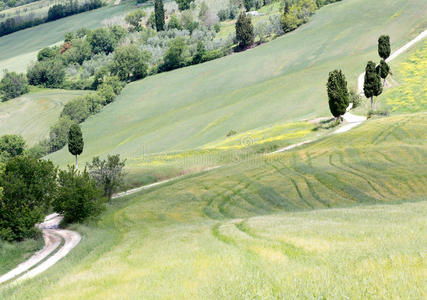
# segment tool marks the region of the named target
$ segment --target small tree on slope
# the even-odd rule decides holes
[[[341,70],[335,70],[330,72],[327,84],[327,92],[328,94],[330,111],[335,118],[338,118],[344,114],[345,114],[347,108],[349,104],[349,93],[347,87],[347,83],[344,75]]]
[[[163,1],[161,0],[155,0],[155,16],[156,30],[158,31],[162,31],[164,30],[165,22],[165,15]]]
[[[364,87],[364,93],[367,98],[371,98],[371,110],[373,110],[373,97],[376,96],[380,95],[382,92],[382,88],[381,79],[376,70],[375,62],[369,61],[367,65],[365,70]]]
[[[83,150],[84,144],[83,138],[80,126],[77,124],[72,124],[69,131],[68,136],[68,148],[70,153],[75,156],[76,160],[75,167],[77,170],[78,166],[78,160],[77,156],[81,154]]]
[[[386,79],[386,78],[390,72],[390,68],[388,64],[386,63],[384,59],[382,59],[380,63],[376,68],[376,70],[378,74],[383,80],[383,85],[385,85]]]
[[[390,41],[390,37],[387,35],[383,35],[379,37],[378,42],[378,53],[381,58],[385,60],[390,56],[391,52]]]

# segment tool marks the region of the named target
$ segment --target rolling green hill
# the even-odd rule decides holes
[[[74,97],[84,94],[87,91],[78,91],[50,90],[46,89],[35,92],[4,102],[0,103],[0,136],[7,134],[18,134],[23,136],[30,147],[48,136],[50,127],[57,121],[62,110],[63,105]]]
[[[109,153],[119,153],[131,159],[141,159],[144,153],[153,153],[202,148],[212,144],[221,144],[230,130],[235,130],[239,133],[254,129],[259,129],[295,121],[329,115],[325,87],[328,72],[336,68],[343,68],[350,85],[356,86],[356,79],[369,59],[377,59],[377,39],[380,34],[388,33],[392,38],[392,47],[396,49],[423,30],[426,24],[427,2],[419,0],[409,2],[401,0],[384,1],[353,0],[340,2],[323,8],[314,15],[309,23],[295,31],[260,47],[207,63],[153,76],[128,85],[117,100],[82,125],[86,144],[81,160],[86,161],[94,156]],[[73,161],[66,149],[48,156],[62,166]]]
[[[84,233],[83,241],[67,258],[39,277],[1,291],[6,299],[33,298],[90,299],[121,298],[124,294],[129,298],[192,298],[196,299],[253,298],[286,298],[290,295],[309,299],[346,297],[353,299],[374,297],[416,299],[425,297],[425,258],[422,253],[427,245],[426,227],[427,133],[426,112],[367,121],[364,125],[346,133],[332,136],[298,150],[239,162],[207,173],[192,176],[118,201],[103,214],[101,221],[88,227],[78,225],[77,230]],[[390,205],[386,204],[417,200],[422,202]],[[348,208],[323,210],[336,207]]]

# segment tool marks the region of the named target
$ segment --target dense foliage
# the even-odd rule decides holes
[[[0,92],[1,100],[4,101],[18,97],[28,92],[29,91],[28,82],[24,74],[18,74],[14,72],[6,72],[4,76],[0,82]]]
[[[155,0],[154,5],[155,3],[155,18],[156,30],[159,31],[163,31],[165,28],[165,14],[163,2],[162,0]]]
[[[15,135],[11,134],[12,135],[3,135],[0,139],[0,162],[4,162],[10,159],[11,158],[18,156],[23,155],[25,150],[26,150],[26,145],[25,141],[23,137],[19,135]]]
[[[189,9],[192,2],[194,2],[194,0],[176,0],[176,1],[178,5],[179,10],[185,10]]]
[[[382,88],[381,79],[376,70],[376,66],[374,62],[370,61],[369,61],[365,69],[364,89],[364,93],[367,98],[371,98],[371,110],[373,110],[373,97],[376,96],[380,95],[382,92]]]
[[[77,156],[81,154],[83,151],[84,146],[84,142],[82,132],[80,126],[77,124],[72,124],[70,127],[68,134],[68,149],[70,153],[76,157],[76,168],[77,166]]]
[[[379,37],[378,42],[378,53],[380,57],[384,60],[385,60],[389,57],[391,53],[390,38],[388,35],[383,35]]]
[[[18,240],[33,237],[36,233],[35,223],[42,221],[44,215],[47,211],[54,196],[56,175],[56,169],[53,164],[49,161],[38,160],[34,158],[23,156],[17,156],[8,160],[4,168],[4,171],[0,173],[0,185],[3,189],[3,196],[0,200],[0,238],[7,241]]]
[[[335,118],[337,118],[345,114],[346,110],[349,105],[349,94],[345,77],[341,70],[335,70],[330,72],[327,84],[327,92],[328,94],[330,111]]]
[[[53,207],[55,211],[62,214],[66,223],[81,222],[90,217],[98,215],[102,211],[104,202],[100,196],[100,192],[94,180],[90,178],[87,171],[80,172],[72,167],[69,167],[68,170],[60,170],[58,174],[58,191],[53,202]]]
[[[29,84],[34,85],[39,85],[44,87],[53,88],[57,88],[61,87],[64,81],[65,77],[65,69],[62,61],[53,59],[44,59],[44,60],[37,62],[32,66],[29,67],[27,71],[27,76]]]
[[[236,37],[237,42],[239,43],[239,48],[244,49],[250,46],[254,43],[254,31],[252,23],[250,16],[246,15],[245,13],[241,13],[239,16],[237,21],[235,25]]]

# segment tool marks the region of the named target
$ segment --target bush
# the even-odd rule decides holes
[[[27,70],[27,77],[30,84],[35,86],[39,85],[44,87],[55,88],[61,87],[65,77],[65,68],[61,61],[54,59],[49,60],[44,60],[36,63]]]
[[[113,52],[116,42],[115,38],[114,37],[110,31],[106,28],[98,28],[88,34],[87,39],[90,45],[91,45],[92,51],[95,54],[101,53],[105,53],[107,54]]]
[[[188,47],[184,38],[182,37],[178,37],[171,41],[169,47],[164,56],[164,61],[160,69],[163,71],[167,71],[179,68],[185,66],[189,57]]]
[[[80,65],[86,60],[90,59],[92,55],[92,50],[90,45],[87,40],[79,39],[75,39],[71,41],[71,48],[64,52],[63,57],[67,64],[68,65],[74,63],[76,63]]]
[[[3,135],[0,139],[0,161],[6,161],[11,158],[18,156],[23,155],[26,148],[26,144],[24,139],[22,136],[18,135]]]
[[[90,106],[87,100],[86,96],[81,96],[73,99],[69,102],[65,104],[62,111],[60,116],[63,117],[67,117],[72,121],[76,123],[80,123],[84,121],[85,119],[89,117],[90,113]]]
[[[176,0],[176,1],[178,5],[179,10],[185,10],[189,9],[191,4],[194,0]]]
[[[37,231],[34,225],[43,220],[43,216],[47,212],[54,195],[56,187],[56,169],[51,161],[46,161],[24,156],[18,156],[9,160],[5,165],[4,172],[0,174],[0,184],[3,188],[3,196],[0,200],[0,230],[0,238],[8,241],[17,240],[21,240],[34,237]]]
[[[2,101],[6,101],[20,96],[28,92],[29,90],[28,83],[26,78],[24,74],[18,74],[14,72],[6,72],[6,73],[0,82],[0,87],[1,97]]]
[[[125,17],[125,21],[133,27],[131,29],[134,31],[141,31],[142,29],[141,23],[143,16],[144,18],[146,14],[143,10],[139,9],[131,12]]]
[[[46,60],[54,58],[59,55],[59,50],[54,48],[46,47],[39,51],[37,55],[37,60],[40,61]]]
[[[287,5],[285,8],[285,12],[282,17],[282,25],[284,32],[292,31],[304,23],[308,22],[310,16],[314,13],[317,7],[316,3],[312,0],[301,0],[296,2],[289,7]]]
[[[127,46],[123,46],[118,48],[114,51],[113,60],[111,68],[111,73],[118,76],[120,80],[125,81],[132,81],[144,78],[147,74],[148,67],[147,62],[149,60],[150,54],[141,50],[135,45],[129,45]]]
[[[57,151],[61,149],[65,146],[67,142],[68,132],[71,125],[75,123],[75,122],[71,120],[69,116],[63,116],[59,118],[59,119],[50,129],[48,145],[48,149],[49,153],[51,153]]]
[[[349,92],[349,102],[352,103],[353,103],[352,109],[356,108],[360,106],[362,102],[362,98],[354,89],[350,89]]]
[[[53,202],[53,207],[55,211],[62,214],[66,223],[81,222],[90,217],[93,217],[99,214],[103,208],[103,200],[101,197],[101,192],[97,187],[96,182],[90,178],[86,168],[82,173],[70,166],[67,170],[60,170],[58,174],[58,187],[56,196]]]

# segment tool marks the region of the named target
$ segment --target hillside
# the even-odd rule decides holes
[[[244,298],[249,295],[264,297],[284,297],[290,294],[306,298],[317,297],[336,298],[345,294],[350,298],[362,298],[368,294],[387,298],[391,295],[400,298],[423,298],[427,292],[423,286],[423,260],[420,254],[427,245],[425,226],[426,202],[386,205],[395,202],[425,200],[427,172],[426,113],[372,120],[348,133],[332,136],[299,150],[242,162],[182,180],[117,201],[103,216],[98,225],[76,227],[85,235],[83,244],[77,247],[66,261],[60,263],[39,277],[20,286],[2,290],[6,298],[65,298],[89,297],[93,299],[120,298],[125,289],[127,297],[162,298]],[[353,208],[312,211],[313,208],[334,208],[344,206]],[[375,206],[352,207],[362,204]]]
[[[65,103],[75,97],[86,93],[86,91],[45,90],[42,90],[21,96],[21,97],[0,103],[0,135],[9,134],[18,134],[23,136],[30,147],[48,136],[50,127],[56,122]]]
[[[392,36],[392,48],[397,48],[421,31],[425,26],[427,4],[422,0],[413,1],[410,6],[403,0],[379,1],[353,0],[340,2],[323,8],[317,12],[310,22],[294,32],[265,45],[211,62],[150,77],[128,85],[116,102],[82,124],[86,145],[80,160],[86,161],[94,156],[109,153],[119,153],[131,159],[141,159],[143,154],[201,148],[210,143],[220,143],[231,129],[239,133],[258,128],[329,115],[325,92],[325,84],[328,72],[336,68],[342,68],[350,84],[355,86],[357,77],[362,71],[367,60],[376,58],[377,37],[384,32]],[[48,156],[57,163],[63,166],[73,161],[66,149]]]

